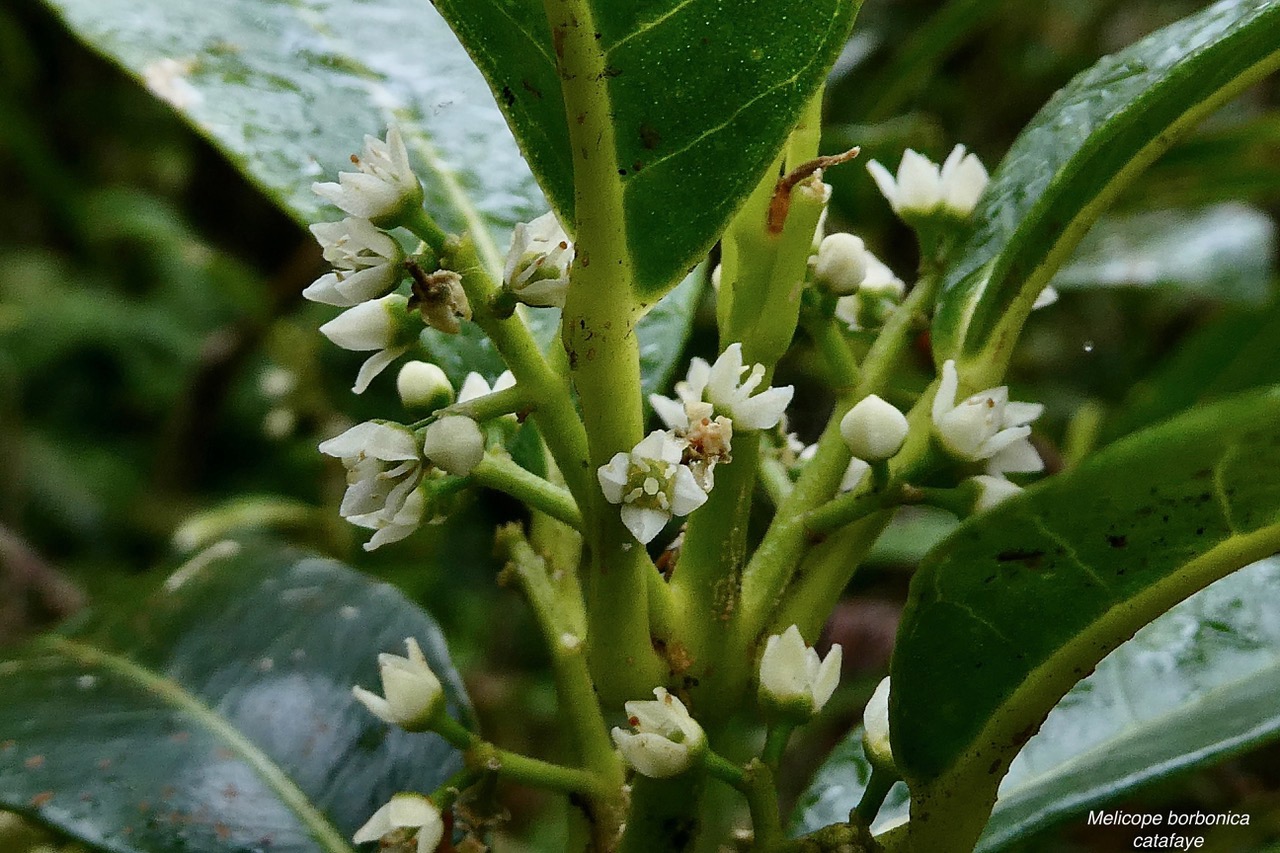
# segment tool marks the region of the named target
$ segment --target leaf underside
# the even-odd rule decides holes
[[[385,726],[351,698],[352,684],[378,688],[377,653],[404,653],[404,638],[416,637],[436,672],[442,675],[454,715],[469,713],[462,687],[435,623],[390,586],[373,583],[336,562],[266,545],[244,546],[224,541],[177,571],[149,603],[116,623],[37,640],[0,666],[0,806],[33,817],[97,848],[128,853],[255,851],[302,853],[351,850],[346,840],[393,793],[404,790],[430,791],[461,766],[458,753],[434,735],[413,735]]]

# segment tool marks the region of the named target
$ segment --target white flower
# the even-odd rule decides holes
[[[794,387],[768,388],[751,396],[764,378],[764,365],[754,364],[745,380],[742,375],[749,370],[743,365],[742,344],[733,342],[710,366],[704,359],[692,358],[686,380],[677,383],[675,389],[678,401],[652,394],[649,399],[664,422],[685,417],[681,412],[685,405],[702,401],[711,403],[715,410],[731,418],[735,428],[741,430],[771,429],[779,423],[794,394]]]
[[[821,711],[838,685],[842,659],[841,645],[833,645],[825,660],[820,659],[816,651],[806,645],[797,626],[793,625],[782,634],[769,636],[760,662],[759,681],[760,696],[763,703],[804,718],[811,717]]]
[[[865,707],[863,720],[864,726],[863,744],[865,753],[875,767],[892,768],[894,764],[890,739],[889,716],[890,679],[886,677],[879,684]]]
[[[1032,306],[1032,310],[1038,310],[1055,304],[1059,299],[1059,293],[1053,286],[1049,285],[1044,287],[1038,295]]]
[[[409,429],[400,425],[370,421],[358,425],[319,445],[320,452],[341,459],[346,467],[348,484],[339,513],[353,524],[376,531],[374,538],[365,545],[366,551],[403,538],[420,524],[425,500],[417,489],[422,477],[422,458],[416,439]]]
[[[1028,439],[1032,429],[1027,425],[1043,413],[1043,405],[1009,401],[1006,385],[986,390],[973,395],[957,404],[955,400],[959,384],[958,374],[953,360],[947,360],[943,366],[940,385],[932,407],[932,418],[937,435],[948,451],[960,458],[973,461],[991,459],[989,474],[1042,470],[1043,464]]]
[[[504,272],[504,281],[520,302],[537,307],[562,307],[569,284],[570,270],[574,256],[573,245],[554,213],[549,212],[526,224],[516,224]]]
[[[967,218],[974,209],[989,181],[989,173],[975,154],[967,153],[964,145],[956,145],[944,163],[940,173],[943,195],[942,202],[947,211],[958,217]]]
[[[339,222],[314,224],[310,229],[321,245],[325,260],[334,266],[335,270],[321,277],[303,291],[303,296],[309,300],[342,307],[350,307],[384,295],[396,287],[403,275],[405,255],[398,243],[364,219],[348,218]]]
[[[967,154],[964,145],[957,145],[941,167],[911,149],[905,150],[895,178],[881,163],[872,160],[867,167],[880,190],[895,212],[905,218],[926,216],[942,210],[956,217],[966,217],[971,213],[988,182],[988,173],[976,155]]]
[[[869,269],[869,255],[862,240],[854,235],[846,233],[833,233],[822,239],[816,258],[814,269],[814,279],[822,287],[839,296],[847,296],[856,292],[866,277]]]
[[[678,775],[690,769],[702,756],[706,744],[704,732],[680,701],[663,688],[654,688],[655,701],[627,701],[625,707],[632,733],[616,726],[612,731],[612,737],[623,757],[638,773],[651,778],[666,778]]]
[[[312,188],[315,193],[350,214],[370,220],[374,225],[393,227],[412,209],[421,205],[423,197],[422,188],[410,165],[406,148],[398,128],[390,127],[385,142],[366,135],[363,155],[351,157],[359,172],[340,172],[337,183],[315,183]]]
[[[445,698],[441,683],[428,664],[416,640],[411,637],[405,640],[408,652],[407,657],[383,653],[378,656],[380,674],[385,698],[356,685],[352,689],[353,696],[381,720],[411,731],[426,731],[437,714],[444,710]]]
[[[344,349],[354,351],[376,351],[360,369],[353,390],[357,394],[362,393],[374,378],[395,360],[409,350],[412,338],[407,329],[407,298],[393,294],[354,306],[320,327],[320,331],[333,343]]]
[[[629,452],[618,452],[607,465],[599,467],[597,474],[602,491],[610,503],[621,504],[621,520],[641,544],[648,544],[673,516],[686,516],[702,505],[707,497],[689,467],[681,464],[685,444],[667,431],[653,431]]]
[[[973,512],[978,514],[994,507],[1022,491],[1021,487],[1002,477],[987,475],[980,475],[969,478],[978,486],[978,494],[973,507]]]
[[[448,415],[431,423],[425,430],[423,445],[424,454],[437,467],[454,476],[468,476],[483,457],[485,449],[485,440],[478,424],[472,418],[456,415]]]
[[[353,843],[360,844],[379,840],[400,830],[416,830],[417,842],[416,853],[435,853],[444,836],[445,828],[442,816],[438,808],[425,796],[409,793],[398,793],[389,802],[377,810],[367,823],[358,830],[353,837]]]
[[[476,372],[471,372],[465,377],[458,394],[458,403],[465,403],[483,396],[516,386],[516,381],[511,371],[505,371],[494,381],[492,388],[482,375]]]
[[[871,467],[869,463],[854,456],[847,467],[839,487],[839,492],[843,493],[852,491],[858,487],[869,472]]]
[[[443,370],[433,363],[414,360],[404,364],[397,375],[396,386],[402,403],[406,408],[433,411],[451,403],[454,396],[453,388]]]
[[[860,401],[842,418],[840,425],[841,435],[854,456],[870,462],[882,461],[890,458],[900,450],[907,436],[909,429],[907,420],[901,411],[873,393]]]
[[[905,283],[893,271],[870,252],[866,252],[867,271],[857,293],[839,298],[836,304],[835,316],[849,327],[852,332],[882,325],[890,312],[901,302],[905,295]]]

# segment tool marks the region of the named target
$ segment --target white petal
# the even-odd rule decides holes
[[[360,369],[352,389],[355,394],[362,394],[374,379],[394,361],[408,352],[410,347],[406,345],[377,352],[366,360]]]
[[[599,468],[597,472],[598,480],[606,500],[613,504],[620,504],[623,499],[623,493],[628,481],[630,470],[630,455],[625,452],[619,452],[614,455],[608,464]]]
[[[671,514],[662,510],[639,507],[634,504],[624,504],[620,510],[621,519],[633,536],[642,544],[647,544],[659,534],[671,518]]]
[[[744,368],[741,343],[734,343],[729,345],[710,368],[706,386],[707,399],[722,407],[728,407],[732,402],[743,374]]]
[[[485,449],[485,438],[478,424],[470,417],[449,415],[441,418],[430,424],[425,430],[423,448],[425,455],[439,468],[454,476],[467,476],[483,460]]]
[[[941,380],[932,405],[932,418],[935,424],[939,424],[943,417],[954,408],[959,385],[958,374],[954,360],[948,360],[944,362],[941,373]]]
[[[841,493],[852,491],[858,487],[867,475],[871,468],[869,463],[855,457],[850,462],[843,476],[839,489]]]
[[[444,837],[445,828],[442,817],[437,810],[430,820],[424,822],[418,832],[417,853],[435,853]]]
[[[1027,426],[1019,426],[1000,430],[982,443],[974,458],[979,459],[987,459],[992,457],[1019,441],[1027,438],[1031,433],[1031,428]]]
[[[412,828],[421,827],[434,820],[438,821],[440,817],[439,812],[429,799],[421,795],[404,793],[393,796],[390,802],[389,820],[394,827],[401,828]]]
[[[1059,300],[1059,292],[1051,285],[1045,287],[1038,295],[1032,307],[1032,310],[1038,310],[1054,304]]]
[[[683,430],[688,429],[689,422],[683,402],[675,400],[656,394],[651,394],[648,400],[656,413],[668,429]]]
[[[457,402],[463,403],[486,395],[493,392],[488,383],[482,375],[476,372],[471,372],[466,376],[458,393]]]
[[[897,203],[896,210],[900,212],[929,213],[936,209],[942,200],[941,180],[938,166],[927,158],[908,148],[904,154],[897,173]]]
[[[987,473],[996,476],[1008,473],[1034,473],[1044,470],[1044,463],[1036,449],[1029,440],[1023,439],[1012,443],[992,456],[988,465]]]
[[[337,274],[330,272],[317,279],[302,291],[303,297],[310,301],[346,308],[359,304],[360,300],[352,300],[339,291],[337,287],[339,280]]]
[[[707,499],[707,494],[698,484],[696,478],[687,466],[682,465],[677,468],[672,499],[671,514],[680,517],[686,516],[701,506]]]
[[[816,672],[812,686],[812,695],[815,713],[821,711],[834,692],[839,682],[842,663],[842,647],[838,644],[833,644]]]
[[[883,764],[892,763],[892,752],[890,738],[889,722],[890,678],[885,678],[879,684],[868,702],[864,711],[864,744],[868,754],[873,760]]]
[[[692,763],[689,746],[679,744],[659,735],[646,733],[634,734],[615,727],[612,732],[613,740],[626,761],[640,774],[650,778],[669,778],[688,770]]]
[[[746,430],[771,429],[778,424],[793,398],[794,386],[783,386],[768,389],[743,402],[737,403],[731,413],[736,427]]]
[[[395,723],[389,702],[384,698],[359,686],[352,686],[353,696],[378,718],[388,723]],[[391,830],[389,828],[363,840],[373,840]],[[376,820],[381,810],[373,816]],[[372,818],[366,827],[373,823]],[[361,840],[358,836],[355,841],[360,842]]]
[[[365,351],[382,349],[391,343],[396,328],[388,301],[394,297],[387,297],[354,306],[320,327],[320,332],[339,347],[353,351]]]
[[[1040,404],[1013,401],[1008,403],[1004,408],[1001,426],[1006,427],[1019,426],[1029,424],[1039,418],[1044,413],[1044,406]]]
[[[373,815],[353,836],[353,842],[358,844],[376,841],[396,829],[392,824],[390,818],[391,804],[389,803],[379,808]]]
[[[896,181],[890,171],[877,161],[873,160],[868,163],[867,168],[881,193],[893,209],[897,209],[898,190]]]
[[[980,475],[970,478],[981,487],[973,509],[975,513],[989,510],[1022,491],[1021,487],[1000,476]]]

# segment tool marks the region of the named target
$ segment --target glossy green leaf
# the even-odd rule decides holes
[[[1194,211],[1150,211],[1103,219],[1083,240],[1069,263],[1054,277],[1052,284],[1060,290],[1102,287],[1161,288],[1182,291],[1208,299],[1259,304],[1271,295],[1276,244],[1276,228],[1269,216],[1255,208],[1237,204],[1225,204]]]
[[[0,808],[18,811],[98,848],[123,853],[215,853],[254,850],[295,853],[351,851],[347,838],[392,794],[401,790],[431,791],[460,766],[460,755],[435,735],[413,735],[385,726],[352,699],[352,684],[378,688],[377,653],[404,653],[404,638],[416,637],[450,695],[452,714],[469,714],[465,694],[434,621],[392,588],[369,580],[331,560],[265,545],[247,546],[226,542],[210,548],[171,575],[153,599],[109,625],[89,626],[35,641],[0,666]]]
[[[1060,699],[1106,655],[1165,610],[1220,577],[1280,550],[1280,480],[1257,475],[1280,465],[1280,391],[1272,390],[1209,406],[1110,446],[1077,470],[1047,480],[1001,506],[966,523],[928,556],[913,581],[892,664],[891,718],[895,757],[913,793],[912,837],[919,850],[964,850],[976,842],[1008,765]]]
[[[391,0],[354,4],[309,0],[284,3],[230,0],[209,4],[193,0],[46,0],[80,38],[136,76],[227,155],[229,159],[302,224],[335,217],[309,189],[314,181],[331,178],[361,146],[362,134],[381,135],[390,121],[400,125],[427,191],[427,209],[449,228],[473,230],[487,264],[497,270],[513,224],[540,214],[546,205],[483,79],[439,15],[421,0]]]
[[[1280,737],[1280,711],[1272,699],[1280,688],[1280,560],[1269,559],[1224,578],[1159,617],[1100,663],[1095,673],[1072,688],[1014,761],[1000,786],[999,797],[977,850],[990,853],[1063,818],[1119,798],[1135,788]],[[795,823],[796,835],[843,819],[861,796],[871,770],[862,751],[859,731],[840,744],[800,800]],[[878,831],[908,816],[906,786],[895,787],[873,826]]]
[[[616,172],[626,220],[626,236],[635,265],[637,287],[645,297],[663,292],[704,256],[742,200],[756,186],[844,44],[859,4],[853,0],[755,0],[746,3],[723,0],[583,0],[602,52],[616,140],[614,150],[601,151]],[[569,117],[561,95],[555,48],[542,0],[434,0],[486,75],[548,197],[567,224],[574,221],[574,156],[570,144]]]
[[[1280,66],[1280,0],[1224,0],[1100,61],[1061,90],[1024,130],[996,172],[974,215],[974,224],[945,276],[934,325],[935,348],[940,358],[957,357],[978,373],[970,378],[978,383],[1001,376],[1018,332],[1039,293],[1116,195],[1206,114]]]

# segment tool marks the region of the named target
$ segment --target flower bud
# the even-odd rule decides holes
[[[816,651],[805,644],[797,626],[793,625],[782,634],[769,637],[761,659],[759,675],[761,701],[765,706],[786,716],[806,720],[821,711],[833,693],[839,681],[842,658],[841,645],[833,645],[825,660],[820,659]]]
[[[441,683],[428,664],[415,638],[406,638],[408,658],[389,654],[379,654],[380,673],[385,698],[356,685],[352,689],[353,695],[380,719],[409,731],[427,731],[432,721],[444,708],[445,700]]]
[[[422,361],[409,361],[402,367],[397,377],[397,389],[403,405],[409,409],[421,410],[429,412],[451,404],[454,397],[453,389],[442,369],[434,364]]]
[[[833,233],[823,239],[818,252],[814,273],[815,283],[839,297],[855,293],[866,277],[869,269],[868,254],[863,241],[854,235],[846,233]]]
[[[901,449],[909,430],[908,421],[901,411],[875,394],[866,397],[857,404],[845,415],[840,424],[841,435],[855,457],[871,462],[883,461],[893,456]]]
[[[468,476],[483,457],[485,449],[485,440],[478,424],[470,418],[458,415],[448,415],[433,422],[426,428],[423,443],[423,452],[434,465],[448,473],[457,476]]]
[[[657,701],[628,701],[625,706],[632,732],[616,727],[612,731],[612,737],[625,761],[639,773],[650,778],[669,778],[690,770],[702,757],[706,748],[706,738],[701,726],[694,720],[681,701],[660,687],[653,690]]]
[[[890,739],[889,714],[890,679],[887,677],[880,682],[866,706],[863,721],[864,725],[863,746],[867,756],[875,768],[894,769],[894,762]]]

